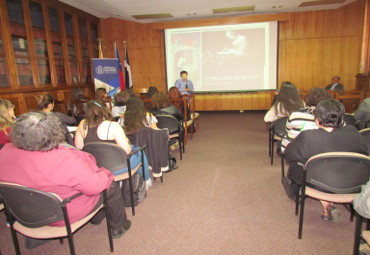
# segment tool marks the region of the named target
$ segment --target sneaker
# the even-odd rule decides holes
[[[152,180],[149,178],[150,179],[146,180],[146,190],[148,190],[152,185]]]

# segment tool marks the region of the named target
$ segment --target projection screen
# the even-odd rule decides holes
[[[165,41],[167,84],[168,88],[173,86],[176,80],[180,78],[180,71],[184,70],[188,72],[188,79],[193,81],[195,92],[225,92],[271,90],[277,89],[277,59],[278,37],[278,24],[276,20],[272,22],[252,23],[242,24],[168,29],[165,30]]]

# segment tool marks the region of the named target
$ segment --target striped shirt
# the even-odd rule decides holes
[[[314,108],[306,107],[308,108],[301,108],[301,109],[297,111],[292,113],[289,117],[286,124],[287,137],[282,139],[282,144],[281,148],[282,152],[284,152],[288,144],[293,140],[299,135],[301,131],[306,130],[313,129],[317,129],[318,127],[315,122],[313,112]]]

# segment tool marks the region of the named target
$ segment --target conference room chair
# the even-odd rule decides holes
[[[158,119],[157,127],[161,129],[166,128],[169,130],[169,138],[172,139],[177,139],[179,144],[180,158],[182,161],[182,153],[185,153],[184,138],[183,130],[182,125],[176,118],[170,115],[156,115],[157,121]]]
[[[145,174],[144,155],[145,154],[141,153],[141,163],[133,169],[131,166],[130,160],[131,156],[140,151],[143,152],[144,146],[133,151],[127,155],[122,148],[115,144],[103,142],[92,142],[84,145],[82,150],[89,153],[95,157],[98,167],[103,167],[113,173],[114,172],[121,169],[128,168],[127,172],[113,176],[116,182],[121,182],[124,180],[128,180],[130,189],[130,195],[132,211],[132,215],[135,215],[135,207],[133,193],[132,175],[135,174],[139,170],[142,165],[143,169],[143,178],[145,181]]]
[[[69,202],[83,194],[79,193],[68,198],[64,199],[55,194],[34,189],[17,184],[4,182],[0,182],[0,196],[5,206],[5,210],[10,226],[14,247],[17,255],[21,255],[19,244],[17,236],[17,232],[28,237],[38,239],[57,239],[68,238],[70,254],[72,255],[76,254],[74,246],[73,234],[88,222],[102,209],[106,210],[108,204],[107,199],[106,191],[103,192],[104,201],[101,206],[80,220],[74,223],[70,223],[66,206]],[[112,235],[112,231],[109,224],[109,219],[107,216],[107,229],[111,253],[114,249]],[[47,225],[59,221],[63,221],[66,226],[55,226]]]
[[[282,117],[273,122],[269,123],[269,150],[270,164],[273,165],[274,157],[274,146],[275,142],[277,142],[281,143],[282,138],[286,136],[287,135],[286,128],[286,124],[288,117]],[[281,150],[280,146],[276,149],[280,152],[279,154],[281,159],[281,163],[282,177],[284,177],[284,165],[285,167],[284,160],[284,155],[281,151]]]
[[[191,120],[193,120],[195,126],[192,127],[197,129],[195,130],[199,130],[200,129],[200,125],[199,120],[200,115],[197,111],[196,113],[196,102],[195,95],[193,94],[189,95],[183,95],[183,99],[184,97],[187,101],[188,109],[188,111],[190,111]],[[194,130],[191,131],[194,132]]]
[[[188,144],[187,143],[187,139],[188,135],[189,132],[192,136],[194,129],[194,120],[191,119],[191,110],[188,104],[188,100],[184,97],[182,98],[171,98],[170,101],[172,105],[176,106],[180,106],[182,112],[184,116],[183,126],[184,134],[184,145]],[[190,115],[190,120],[189,118]],[[190,114],[189,112],[190,110]]]
[[[296,200],[296,215],[299,215],[299,220],[298,239],[302,238],[303,224],[304,216],[305,200],[308,196],[314,199],[327,201],[335,203],[346,204],[351,204],[354,198],[361,190],[361,185],[364,185],[369,180],[370,174],[370,158],[362,154],[347,152],[329,152],[315,155],[309,159],[303,167],[303,171],[299,195]]]
[[[364,140],[366,144],[366,145],[370,156],[370,128],[366,128],[359,131],[359,132],[364,138]]]
[[[359,255],[360,253],[359,249],[360,247],[360,240],[363,239],[368,245],[370,242],[370,219],[365,218],[360,215],[355,211],[355,215],[356,219],[355,228],[354,247],[353,252],[354,255]],[[362,230],[363,221],[364,222],[366,222],[366,229],[364,230]]]

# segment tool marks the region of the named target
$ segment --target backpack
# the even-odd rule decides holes
[[[133,192],[134,204],[135,206],[139,204],[140,202],[144,200],[146,192],[146,185],[144,179],[143,181],[143,177],[136,172],[131,178],[132,180]],[[124,206],[127,207],[131,207],[131,203],[130,190],[129,180],[128,179],[123,181],[122,191],[123,191]]]

